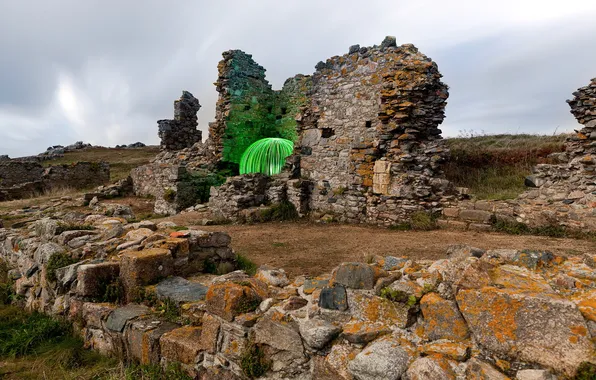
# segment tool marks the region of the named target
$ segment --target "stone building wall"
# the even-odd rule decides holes
[[[454,187],[443,177],[442,164],[448,156],[448,151],[443,144],[438,126],[443,121],[448,89],[440,80],[441,76],[435,63],[411,45],[397,46],[394,38],[387,37],[380,46],[367,47],[352,46],[349,53],[317,64],[315,73],[311,76],[298,75],[286,81],[282,90],[277,93],[276,101],[282,111],[276,113],[276,118],[288,128],[296,128],[295,155],[290,158],[291,164],[284,176],[294,179],[303,178],[309,183],[299,191],[292,187],[293,199],[300,199],[302,213],[310,212],[314,217],[332,213],[338,221],[357,223],[393,224],[408,218],[416,211],[439,212],[441,199],[455,196]],[[213,208],[230,203],[219,198],[228,195],[231,186],[225,191],[214,191]],[[217,121],[228,130],[230,126],[224,112],[219,112]],[[236,111],[245,117],[251,117],[248,110],[240,109]]]
[[[421,53],[412,45],[396,46],[394,39],[387,37],[381,45],[370,48],[353,46],[348,54],[319,63],[313,78],[312,102],[301,118],[299,150],[301,175],[315,181],[310,209],[337,214],[339,220],[351,222],[366,222],[390,224],[418,210],[432,210],[443,195],[448,195],[450,189],[441,169],[448,152],[442,143],[438,126],[443,120],[448,93],[435,63]]]
[[[159,136],[161,140],[161,149],[169,151],[175,151],[191,147],[196,143],[202,141],[202,132],[197,129],[198,125],[198,120],[197,113],[201,107],[198,100],[189,92],[183,91],[182,96],[174,102],[174,119],[159,120],[158,123]]]
[[[5,161],[0,164],[0,178],[4,179],[0,184],[0,201],[30,197],[49,191],[66,188],[81,189],[88,189],[108,183],[110,179],[110,168],[108,163],[104,162],[98,163],[82,162],[44,167],[38,162],[30,161]]]
[[[174,215],[182,209],[176,203],[176,198],[178,194],[178,184],[186,172],[186,168],[181,165],[173,165],[162,163],[151,163],[131,170],[131,177],[133,181],[133,190],[136,195],[141,196],[150,196],[155,198],[155,203],[154,212],[158,214],[167,215]]]
[[[30,182],[40,180],[44,170],[43,166],[38,163],[29,161],[25,162],[9,160],[0,162],[0,187],[9,187],[27,182]]]

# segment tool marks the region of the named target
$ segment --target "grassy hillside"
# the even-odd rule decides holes
[[[531,173],[531,168],[538,163],[549,163],[548,154],[564,151],[564,143],[568,135],[541,136],[524,134],[514,135],[488,135],[446,139],[447,144],[451,150],[451,160],[446,167],[446,177],[458,186],[470,188],[473,195],[480,199],[509,199],[514,198],[525,190],[524,178]]]
[[[104,161],[110,163],[110,173],[112,182],[126,177],[133,168],[149,163],[150,160],[158,154],[159,150],[159,146],[148,146],[141,148],[127,148],[123,149],[117,148],[113,148],[93,147],[65,153],[63,157],[58,159],[46,161],[43,163],[45,166],[61,164],[68,164],[83,161],[97,162]]]

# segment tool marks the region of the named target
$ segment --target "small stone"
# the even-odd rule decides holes
[[[336,283],[352,289],[373,289],[376,281],[374,269],[371,266],[363,263],[342,263],[335,269],[331,283]]]
[[[310,319],[299,323],[299,329],[300,333],[307,345],[315,349],[322,349],[341,332],[341,328],[331,323],[321,319]]]
[[[277,269],[267,265],[263,265],[256,271],[255,278],[260,280],[269,285],[279,287],[283,287],[289,284],[289,282],[285,272],[283,269]]]
[[[319,307],[326,309],[328,309],[344,311],[348,309],[347,295],[346,291],[344,287],[340,285],[336,285],[332,287],[326,287],[322,289],[319,298]]]
[[[401,347],[399,341],[394,340],[387,338],[375,342],[369,345],[348,364],[348,370],[351,375],[360,380],[399,380],[407,368],[409,356]]]
[[[209,288],[199,283],[192,282],[180,277],[171,277],[160,282],[156,287],[156,294],[159,299],[170,299],[178,303],[189,302],[196,302],[204,299]]]
[[[549,370],[537,369],[525,369],[517,372],[516,376],[516,380],[557,380],[556,376],[552,374]]]

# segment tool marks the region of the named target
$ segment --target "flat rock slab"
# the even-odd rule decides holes
[[[123,307],[117,309],[112,312],[109,316],[106,322],[106,327],[113,331],[123,332],[125,326],[128,321],[143,315],[149,314],[150,312],[148,307],[141,305],[134,304],[130,304]]]
[[[160,299],[167,298],[171,299],[174,301],[179,303],[200,301],[204,299],[209,288],[199,283],[192,282],[180,277],[171,277],[159,283],[156,288],[156,294]]]

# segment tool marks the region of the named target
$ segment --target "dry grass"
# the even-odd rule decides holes
[[[97,162],[104,161],[110,164],[111,181],[113,182],[127,177],[133,168],[146,164],[159,153],[159,146],[148,146],[143,148],[109,148],[97,147],[84,149],[65,153],[64,157],[43,162],[44,166],[63,164],[69,164],[82,161]]]
[[[526,190],[524,183],[525,177],[531,173],[532,167],[539,163],[546,163],[550,162],[547,156],[552,153],[564,151],[564,143],[568,135],[558,135],[548,136],[521,134],[517,135],[485,135],[477,136],[468,134],[466,137],[452,138],[445,140],[451,151],[451,160],[446,166],[446,176],[457,186],[470,188],[473,195],[480,199],[513,199]]]

